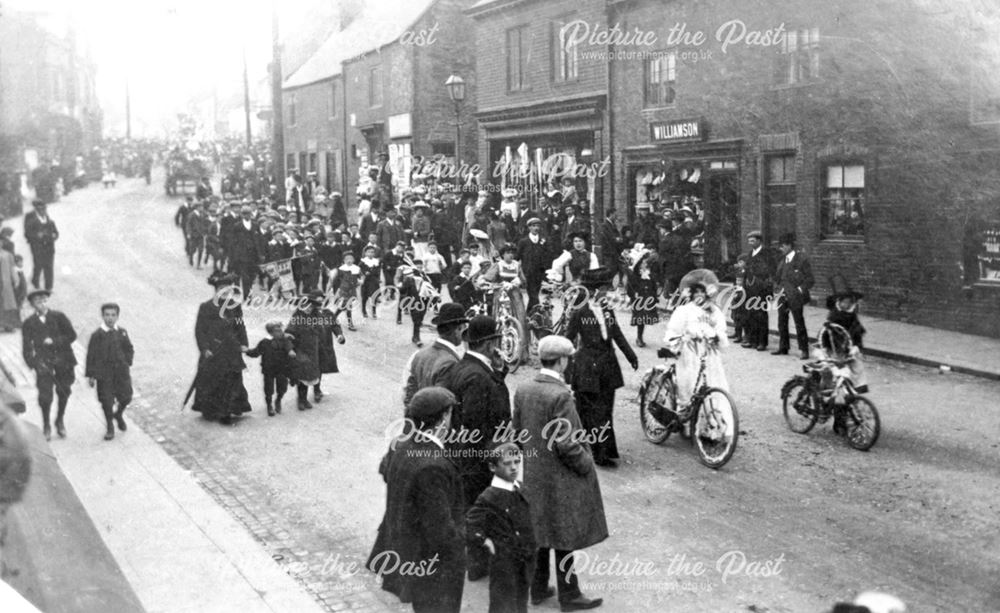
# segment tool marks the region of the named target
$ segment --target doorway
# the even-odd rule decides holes
[[[740,237],[740,213],[738,189],[738,177],[736,172],[711,172],[708,177],[705,195],[705,234],[704,252],[705,266],[725,276],[739,255],[741,246]]]

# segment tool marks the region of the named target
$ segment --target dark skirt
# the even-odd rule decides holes
[[[613,415],[615,388],[606,387],[596,392],[575,392],[575,398],[582,428],[587,432],[591,449],[595,460],[611,459],[619,459],[613,423]]]
[[[210,377],[206,377],[198,383],[195,392],[193,410],[201,413],[206,419],[217,419],[230,415],[238,415],[251,410],[241,371],[215,373]]]
[[[633,326],[644,325],[656,325],[660,320],[656,283],[650,280],[643,280],[638,282],[638,286],[633,294],[631,299],[632,309],[632,316],[630,324]]]

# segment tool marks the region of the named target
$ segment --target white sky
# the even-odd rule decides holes
[[[106,129],[120,132],[124,114],[125,83],[128,78],[133,118],[133,131],[142,132],[142,124],[158,132],[165,118],[173,116],[197,92],[211,92],[214,85],[221,91],[242,91],[242,46],[246,44],[251,83],[266,76],[266,67],[271,55],[271,0],[4,0],[4,7],[72,14],[81,41],[88,41],[98,67],[97,86],[106,119]],[[282,15],[290,14],[309,0],[277,0]]]

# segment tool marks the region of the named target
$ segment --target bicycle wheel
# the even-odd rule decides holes
[[[709,388],[702,399],[696,414],[691,417],[694,422],[694,440],[701,462],[710,468],[718,469],[729,461],[735,451],[739,434],[738,414],[734,401],[727,391],[717,388]]]
[[[802,377],[795,377],[786,383],[782,390],[783,411],[785,420],[789,428],[794,432],[802,434],[808,433],[815,425],[817,421],[816,398],[810,391],[806,380]]]
[[[880,420],[878,412],[874,404],[864,396],[856,396],[847,408],[846,415],[847,437],[848,443],[852,448],[863,451],[869,450],[876,442],[880,434]]]
[[[514,318],[510,316],[506,316],[501,319],[499,329],[501,336],[499,349],[501,357],[508,366],[509,372],[514,373],[520,365],[523,348],[524,336],[520,323]]]
[[[647,439],[656,444],[661,444],[668,438],[672,431],[670,427],[658,420],[656,416],[663,415],[669,410],[673,410],[675,401],[674,386],[667,370],[652,372],[646,377],[639,397],[639,414],[642,431]]]

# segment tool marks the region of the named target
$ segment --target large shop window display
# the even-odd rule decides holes
[[[528,206],[533,209],[539,208],[542,197],[560,202],[583,205],[584,212],[589,213],[596,194],[596,174],[585,171],[592,166],[593,150],[588,148],[544,147],[531,147],[523,142],[517,147],[506,146],[497,169],[502,189],[516,189],[520,195],[528,200]]]

